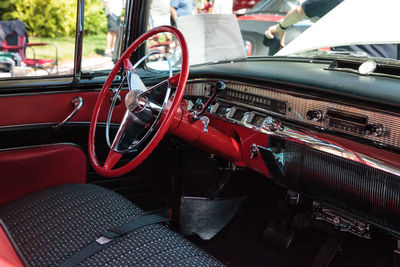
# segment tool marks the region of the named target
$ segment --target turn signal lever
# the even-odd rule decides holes
[[[210,90],[211,91],[211,95],[207,102],[204,104],[202,108],[199,112],[195,111],[191,112],[189,115],[189,120],[193,122],[199,120],[200,118],[205,112],[212,102],[216,96],[226,88],[226,84],[224,82],[220,81],[213,83],[210,84],[211,87]]]

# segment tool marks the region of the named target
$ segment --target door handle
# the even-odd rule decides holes
[[[58,129],[65,125],[81,108],[83,105],[83,101],[82,97],[78,96],[80,97],[76,97],[72,100],[71,104],[74,109],[73,110],[64,120],[57,125],[52,127],[54,128],[52,129]]]

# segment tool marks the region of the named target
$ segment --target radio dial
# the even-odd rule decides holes
[[[309,120],[313,120],[317,122],[321,121],[323,117],[323,113],[322,110],[309,110],[306,115],[307,119]]]
[[[381,124],[372,124],[368,125],[366,130],[366,134],[371,135],[378,137],[382,135],[384,131],[383,125]]]

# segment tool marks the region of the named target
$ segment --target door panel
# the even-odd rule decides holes
[[[72,101],[75,97],[82,97],[83,101],[83,106],[70,121],[75,122],[89,122],[97,99],[98,93],[97,91],[84,91],[80,92],[68,92],[46,93],[31,94],[21,95],[3,96],[0,97],[0,111],[1,117],[0,122],[0,126],[9,126],[24,125],[44,123],[58,123],[64,120],[73,110]],[[125,111],[124,104],[116,105],[114,112],[113,121],[119,123]],[[105,122],[110,105],[110,101],[105,101],[101,111],[99,121]],[[112,95],[111,91],[109,94],[110,100]],[[126,95],[126,90],[121,93]]]
[[[65,142],[72,143],[82,147],[87,157],[87,148],[89,124],[99,90],[81,91],[72,90],[65,92],[55,92],[31,94],[9,95],[0,96],[0,149]],[[167,137],[149,157],[149,158],[133,171],[121,177],[113,179],[103,178],[95,172],[88,162],[87,182],[97,184],[120,193],[144,209],[156,209],[168,206],[171,192],[171,186],[174,169],[174,144]],[[96,132],[96,152],[100,161],[104,160],[109,150],[105,140],[105,123],[110,104],[109,100],[105,102],[100,117],[100,123]],[[82,97],[84,102],[83,107],[76,114],[69,123],[57,130],[50,127],[65,119],[73,109],[70,101],[77,96]],[[116,123],[110,129],[115,132],[125,111],[125,107],[122,103],[115,108],[112,122]],[[130,160],[129,155],[122,160]],[[127,93],[123,90],[122,95]]]

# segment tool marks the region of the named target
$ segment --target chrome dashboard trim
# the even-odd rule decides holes
[[[267,134],[269,136],[274,136],[284,140],[294,142],[292,141],[300,142],[301,144],[313,149],[349,160],[354,161],[373,168],[378,169],[383,171],[400,177],[400,169],[389,165],[382,162],[377,159],[370,157],[358,152],[349,149],[337,143],[330,142],[319,138],[311,131],[300,129],[283,124],[279,129],[272,131],[266,128],[262,127],[260,128],[260,132]]]
[[[12,130],[20,128],[54,128],[52,127],[58,124],[58,122],[50,122],[48,123],[38,123],[26,124],[10,125],[4,126],[0,126],[0,131]],[[87,127],[90,126],[91,121],[85,121],[87,122],[81,121],[83,122],[68,122],[64,125],[69,126],[83,126]],[[103,122],[98,122],[98,125],[105,127],[107,123]],[[119,123],[111,123],[110,126],[115,127],[119,127]]]

